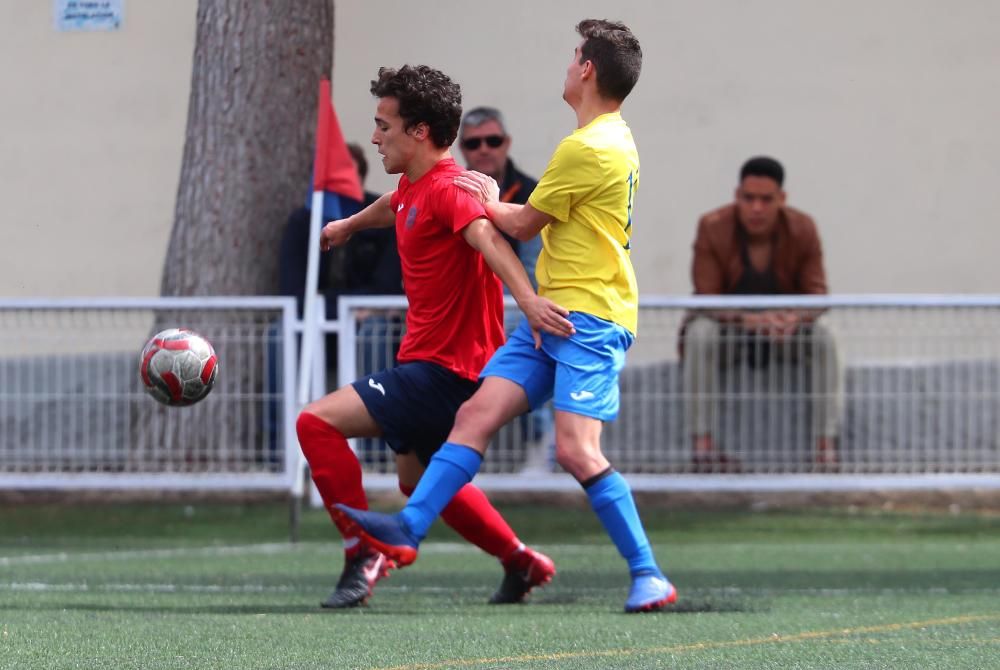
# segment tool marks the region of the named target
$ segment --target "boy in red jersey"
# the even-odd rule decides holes
[[[404,66],[398,70],[382,67],[370,90],[378,99],[372,143],[377,145],[387,174],[402,174],[397,188],[354,216],[326,224],[320,241],[324,251],[347,242],[353,232],[395,224],[405,292],[409,301],[406,332],[398,356],[399,366],[367,376],[306,406],[296,423],[300,444],[327,509],[338,503],[367,509],[360,465],[345,440],[352,437],[382,437],[396,453],[400,490],[409,495],[432,456],[450,432],[458,407],[477,390],[480,370],[504,340],[502,278],[534,330],[567,337],[574,331],[566,310],[536,294],[515,253],[486,217],[483,205],[452,183],[463,170],[450,156],[449,148],[456,138],[461,116],[461,89],[444,74],[426,66]],[[549,558],[526,547],[477,487],[463,486],[441,517],[465,538],[500,560],[506,574],[491,603],[521,602],[532,587],[549,582],[556,569]],[[376,583],[393,564],[341,524],[345,545],[345,570],[324,607],[350,607],[366,601]]]

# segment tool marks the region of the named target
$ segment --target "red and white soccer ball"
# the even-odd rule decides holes
[[[181,328],[171,328],[157,333],[147,343],[141,352],[139,374],[144,388],[157,401],[170,406],[184,406],[193,404],[205,398],[213,388],[218,372],[217,356],[211,344],[203,337],[189,330]]]

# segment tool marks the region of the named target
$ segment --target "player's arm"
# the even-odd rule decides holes
[[[477,218],[462,229],[461,233],[468,244],[481,253],[489,266],[510,290],[512,295],[531,326],[535,337],[536,348],[542,343],[538,331],[542,330],[553,335],[567,337],[575,332],[574,325],[566,318],[570,312],[553,302],[536,294],[520,261],[507,242],[487,218]]]
[[[359,212],[349,217],[328,222],[321,231],[321,250],[326,251],[335,246],[340,246],[347,243],[352,234],[358,231],[373,228],[383,228],[392,226],[395,222],[395,216],[390,203],[393,193],[392,191],[383,195],[370,205]]]
[[[471,194],[483,204],[493,224],[505,233],[516,239],[524,241],[532,239],[547,225],[552,221],[551,217],[529,205],[499,202],[499,186],[493,178],[475,171],[466,171],[455,178],[454,183]]]

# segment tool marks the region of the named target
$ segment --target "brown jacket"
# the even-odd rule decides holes
[[[820,240],[815,223],[807,214],[785,206],[780,213],[776,234],[777,239],[772,259],[780,294],[827,294],[828,290]],[[699,220],[692,265],[692,278],[695,295],[724,295],[732,292],[744,271],[737,233],[736,204],[729,204],[706,214]]]
[[[723,295],[732,293],[744,271],[737,231],[737,213],[735,203],[704,214],[699,220],[691,271],[695,295]],[[786,206],[782,209],[776,231],[777,242],[772,258],[772,265],[775,271],[779,292],[783,294],[826,294],[828,290],[820,240],[814,220],[804,213]],[[708,314],[723,322],[738,321],[741,311],[710,310]],[[687,325],[697,314],[689,311],[683,319],[678,340],[678,350],[682,359],[684,352],[684,335]],[[811,310],[801,313],[808,322],[820,315],[823,310]]]

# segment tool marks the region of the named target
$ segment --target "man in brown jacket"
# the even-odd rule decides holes
[[[739,461],[725,454],[713,440],[714,404],[719,392],[719,369],[741,359],[758,368],[768,364],[770,357],[811,364],[812,420],[816,464],[826,469],[837,465],[836,438],[840,398],[840,376],[835,343],[828,329],[817,321],[820,311],[784,309],[750,310],[709,310],[690,315],[682,334],[682,343],[687,425],[693,437],[692,465],[696,472],[729,472],[739,470]],[[807,215],[785,205],[784,171],[778,160],[756,156],[742,166],[734,202],[704,215],[699,221],[692,266],[694,293],[700,295],[824,294],[828,292],[820,239],[814,221]]]

